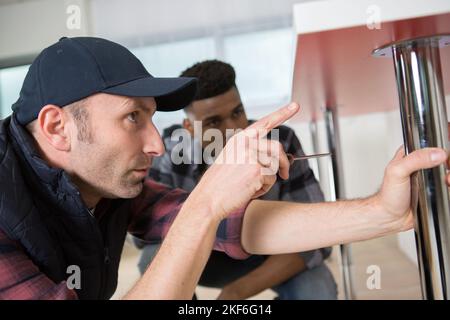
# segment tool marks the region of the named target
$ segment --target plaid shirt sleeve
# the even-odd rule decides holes
[[[60,300],[77,299],[77,295],[74,290],[69,289],[65,282],[55,283],[43,274],[27,255],[22,247],[16,242],[8,238],[6,234],[0,229],[0,300],[24,300],[28,299],[33,300],[43,299],[48,300]]]
[[[138,197],[133,200],[128,231],[134,236],[142,240],[147,243],[159,243],[164,238],[182,206],[189,194],[185,191],[180,189],[172,189],[151,179],[146,179],[143,191]],[[241,240],[241,233],[243,218],[246,207],[232,213],[220,223],[217,232],[214,246],[214,250],[225,252],[229,256],[235,259],[245,259],[250,255],[242,249]]]
[[[308,161],[295,161],[292,165],[290,171],[290,176],[288,180],[282,182],[280,190],[280,200],[289,201],[309,203],[324,201],[324,197],[319,184],[314,175],[313,171],[309,166]],[[299,253],[304,259],[308,268],[312,268],[321,264],[325,258],[329,256],[331,252],[331,247]],[[282,142],[286,151],[287,152],[297,156],[301,156],[305,155],[300,142],[293,130],[285,127],[287,133],[282,135],[286,138]]]

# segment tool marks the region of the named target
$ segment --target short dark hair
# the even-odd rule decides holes
[[[236,76],[234,68],[230,64],[217,60],[207,60],[195,64],[182,72],[180,76],[185,77],[194,77],[198,78],[198,89],[194,101],[210,98],[224,93],[236,86],[235,81]]]
[[[65,107],[69,111],[73,118],[76,125],[78,131],[77,136],[78,140],[82,142],[91,143],[93,142],[91,128],[89,124],[89,112],[86,107],[86,103],[88,98],[85,98],[69,105]]]

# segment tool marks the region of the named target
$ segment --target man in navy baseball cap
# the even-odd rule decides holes
[[[152,121],[155,111],[173,111],[187,106],[196,94],[196,78],[154,78],[129,50],[118,44],[104,39],[89,37],[61,38],[61,39],[41,52],[30,66],[11,116],[0,121],[0,246],[7,246],[12,239],[19,244],[5,254],[0,253],[0,299],[67,299],[71,298],[90,299],[109,299],[114,292],[117,282],[117,272],[125,236],[129,232],[142,239],[161,238],[186,198],[185,192],[174,192],[146,178],[153,158],[164,153],[163,142]],[[80,272],[78,285],[72,286],[66,285],[68,267],[76,266]]]

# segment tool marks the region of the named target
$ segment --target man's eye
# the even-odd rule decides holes
[[[238,117],[236,116],[240,116],[243,112],[243,110],[239,109],[237,111],[236,109],[233,113],[233,116]]]
[[[220,125],[220,121],[218,120],[213,120],[208,122],[207,121],[206,127],[216,127]]]
[[[137,112],[133,112],[129,114],[127,118],[132,122],[135,123],[137,122]]]

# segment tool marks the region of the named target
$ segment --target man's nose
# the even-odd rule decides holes
[[[143,152],[150,155],[158,157],[158,156],[162,156],[164,154],[165,150],[164,144],[158,131],[155,126],[151,123],[145,133],[144,140],[144,147]]]

